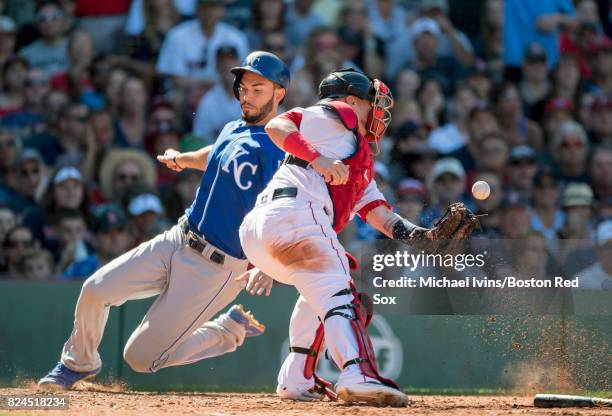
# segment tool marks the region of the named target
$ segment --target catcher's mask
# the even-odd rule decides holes
[[[348,95],[352,95],[368,101],[371,107],[366,123],[366,140],[371,143],[375,143],[378,151],[380,150],[379,143],[391,121],[391,114],[390,110],[393,108],[394,102],[390,89],[381,81],[377,79],[373,79],[360,72],[350,68],[336,71],[327,76],[319,85],[319,97],[322,99],[330,99],[344,97]]]

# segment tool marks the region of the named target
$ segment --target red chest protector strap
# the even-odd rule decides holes
[[[351,106],[341,101],[322,101],[317,104],[334,113],[338,116],[345,127],[349,130],[356,132],[358,127],[358,120],[357,116]]]

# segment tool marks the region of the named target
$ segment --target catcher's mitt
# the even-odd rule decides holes
[[[449,206],[443,216],[435,223],[434,227],[429,229],[417,228],[410,234],[409,241],[422,243],[422,248],[430,252],[441,252],[439,251],[451,252],[458,249],[460,242],[469,238],[471,234],[475,229],[480,227],[480,223],[476,215],[471,212],[463,203],[454,203]]]

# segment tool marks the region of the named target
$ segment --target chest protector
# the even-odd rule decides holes
[[[328,182],[327,187],[333,204],[334,212],[334,219],[333,228],[337,233],[341,231],[349,221],[352,213],[356,205],[361,199],[374,174],[374,164],[373,155],[369,143],[365,139],[358,131],[358,120],[357,116],[351,107],[346,103],[339,101],[328,101],[318,104],[335,114],[336,114],[346,128],[354,133],[357,139],[357,147],[355,153],[341,161],[349,167],[349,177],[347,183],[343,185],[330,185]]]

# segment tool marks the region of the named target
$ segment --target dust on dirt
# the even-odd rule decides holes
[[[377,408],[362,406],[348,406],[329,401],[309,403],[281,401],[276,395],[265,393],[209,393],[205,392],[179,393],[172,392],[164,393],[131,391],[124,386],[105,386],[92,383],[83,383],[78,390],[67,392],[69,408],[60,412],[56,410],[36,411],[36,414],[89,415],[141,415],[153,416],[170,414],[227,415],[240,415],[258,416],[280,414],[285,416],[320,415],[330,416],[361,415],[387,415],[391,416],[408,415],[426,415],[431,416],[446,415],[461,416],[492,415],[540,415],[587,416],[612,414],[610,409],[541,409],[532,407],[532,396],[410,396],[411,404],[408,408]],[[50,394],[39,391],[34,387],[0,389],[0,396],[19,395]],[[21,412],[9,412],[16,415]],[[7,410],[1,409],[0,414]]]

